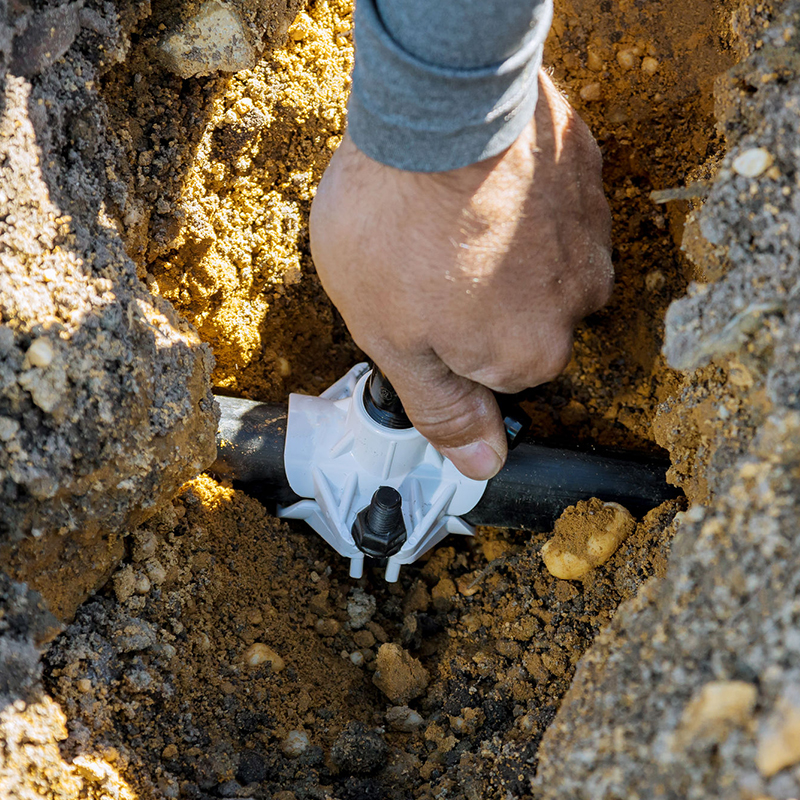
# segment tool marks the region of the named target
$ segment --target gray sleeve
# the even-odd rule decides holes
[[[355,14],[356,54],[352,89],[348,107],[348,130],[358,148],[376,161],[402,169],[425,172],[441,171],[464,166],[496,154],[512,144],[533,115],[537,97],[537,76],[544,42],[552,17],[552,0],[357,0]]]

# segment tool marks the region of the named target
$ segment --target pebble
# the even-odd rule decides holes
[[[779,702],[766,724],[759,732],[755,762],[760,774],[766,778],[770,778],[782,770],[800,763],[800,693],[792,687]]]
[[[414,658],[405,650],[395,643],[385,643],[378,649],[376,671],[373,677],[373,682],[395,705],[405,705],[412,699],[424,694],[429,682],[429,673],[422,665],[420,661]]]
[[[642,61],[641,67],[642,71],[649,75],[654,75],[657,71],[659,67],[659,63],[658,60],[650,56],[646,56]]]
[[[129,564],[116,572],[112,579],[112,583],[118,603],[124,603],[135,593],[136,583],[136,574],[131,566]]]
[[[324,618],[316,620],[315,629],[320,636],[327,637],[335,636],[341,630],[341,623],[337,620],[333,618]]]
[[[281,745],[282,752],[288,757],[293,758],[297,758],[303,754],[309,746],[309,737],[304,731],[296,730],[292,730],[286,736]]]
[[[556,523],[553,536],[542,548],[541,552],[545,566],[554,577],[565,580],[572,580],[580,578],[607,561],[616,551],[619,546],[635,529],[635,520],[627,509],[617,503],[606,503],[596,500],[583,501],[566,510]],[[585,529],[581,536],[574,535],[572,528],[579,525]]]
[[[389,708],[386,714],[386,724],[393,730],[398,732],[411,733],[417,731],[424,723],[424,719],[420,714],[406,706],[394,706]]]
[[[32,367],[45,368],[51,364],[55,356],[52,346],[47,339],[41,338],[34,341],[29,348],[26,354],[27,361]]]
[[[364,657],[360,651],[355,651],[349,655],[350,661],[357,667],[363,666],[365,661]]]
[[[693,740],[699,736],[706,737],[719,733],[726,734],[729,725],[744,726],[749,719],[757,699],[757,689],[752,683],[735,680],[722,680],[707,682],[685,707],[678,730],[679,739]],[[721,741],[725,736],[720,734],[717,738]]]
[[[772,166],[774,159],[770,152],[764,148],[751,148],[740,153],[734,160],[732,164],[733,170],[739,175],[752,178],[757,177]]]
[[[352,590],[346,606],[351,628],[354,630],[362,629],[373,617],[377,609],[377,604],[374,597],[366,593],[363,589],[357,587]]]
[[[151,582],[147,575],[141,573],[136,576],[135,583],[135,592],[141,595],[146,595],[150,590],[151,586]]]
[[[616,57],[619,64],[623,69],[632,69],[636,64],[637,53],[632,49],[625,49],[618,51]]]
[[[243,654],[242,658],[245,664],[250,667],[257,667],[269,662],[272,666],[272,670],[275,674],[281,671],[285,668],[285,661],[277,652],[263,643],[257,642],[248,647]]]
[[[145,566],[148,578],[153,585],[160,586],[166,579],[166,571],[162,564],[157,559],[151,559]]]
[[[371,648],[375,643],[375,636],[368,630],[360,630],[355,633],[353,637],[354,641],[359,648]]]
[[[580,91],[580,96],[584,101],[591,102],[600,100],[602,95],[602,88],[600,82],[593,82],[583,86]]]

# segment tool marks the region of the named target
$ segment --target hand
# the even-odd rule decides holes
[[[610,213],[602,190],[600,153],[588,129],[544,73],[540,73],[536,117],[512,146],[499,155],[466,167],[439,173],[414,173],[388,167],[365,156],[346,135],[323,177],[311,210],[311,250],[322,285],[343,316],[356,343],[382,368],[396,389],[414,426],[466,475],[479,480],[494,476],[506,459],[506,445],[501,416],[491,390],[510,394],[555,378],[570,360],[573,325],[608,301],[614,277],[610,259]]]

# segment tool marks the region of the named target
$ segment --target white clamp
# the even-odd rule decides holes
[[[360,363],[318,397],[290,394],[285,451],[285,472],[292,490],[303,499],[289,506],[278,508],[278,517],[304,520],[338,552],[351,560],[350,574],[354,579],[362,577],[365,554],[355,545],[352,530],[357,513],[368,506],[375,491],[381,486],[390,486],[400,493],[407,538],[401,549],[387,560],[385,576],[387,581],[397,581],[401,565],[412,563],[449,534],[474,535],[475,529],[459,517],[474,508],[482,496],[487,482],[472,480],[462,475],[451,461],[445,458],[414,428],[396,430],[382,426],[368,415],[363,398],[370,370],[368,364]]]

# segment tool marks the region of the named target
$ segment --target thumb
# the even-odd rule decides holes
[[[444,456],[452,461],[463,475],[478,480],[485,480],[494,476],[503,466],[507,453],[506,437],[499,408],[492,392],[486,387],[455,374],[436,355],[428,359],[417,360],[409,367],[404,366],[385,372],[399,396],[408,417],[418,431]]]

